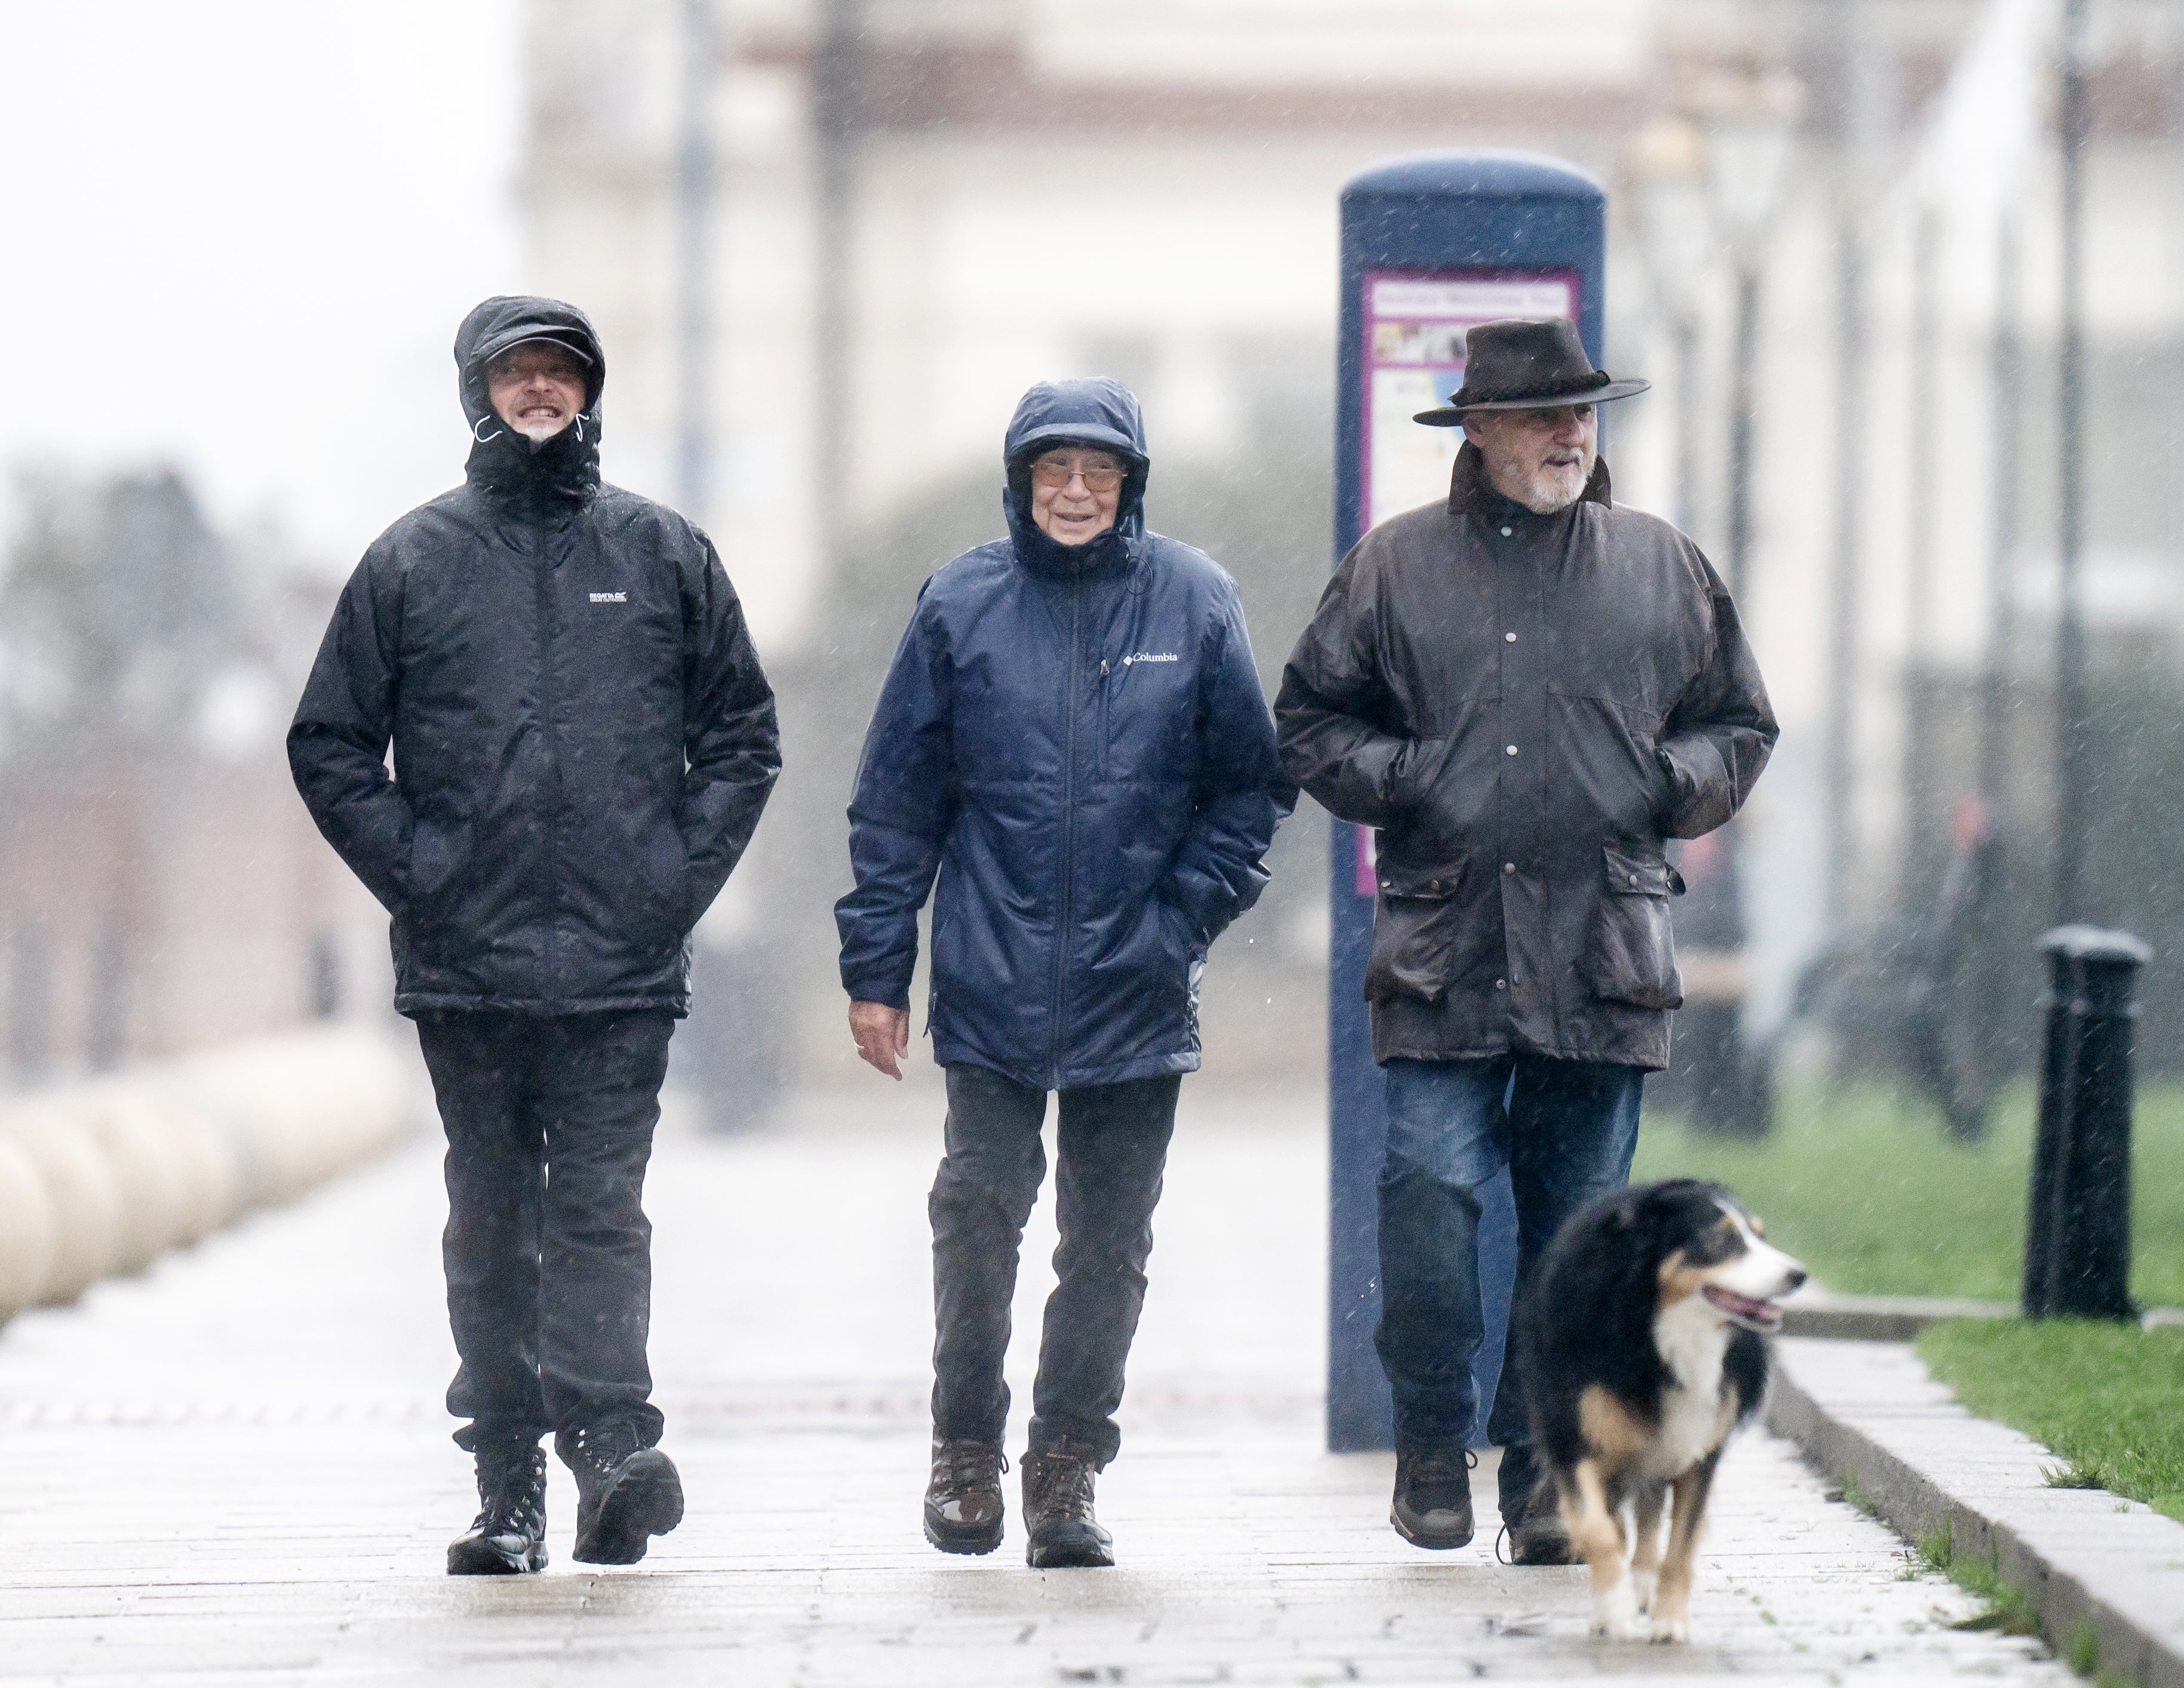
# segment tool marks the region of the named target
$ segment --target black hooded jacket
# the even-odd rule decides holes
[[[470,313],[455,340],[461,398],[474,434],[465,485],[404,515],[372,544],[342,593],[287,738],[298,788],[324,835],[391,913],[398,1010],[488,1009],[550,1014],[688,1005],[687,933],[720,890],[749,841],[780,766],[775,705],[719,558],[707,537],[676,512],[598,479],[604,356],[583,313],[549,298],[497,297]],[[542,337],[566,344],[589,362],[586,409],[559,435],[537,444],[504,426],[486,399],[485,365],[509,346]]]

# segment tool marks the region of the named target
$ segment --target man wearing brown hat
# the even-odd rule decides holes
[[[1462,387],[1418,423],[1465,429],[1448,499],[1394,517],[1365,536],[1340,565],[1286,666],[1275,710],[1285,771],[1338,817],[1374,827],[1379,896],[1365,989],[1386,1088],[1387,1149],[1378,1186],[1383,1316],[1376,1343],[1393,1390],[1398,1462],[1391,1523],[1415,1546],[1453,1549],[1474,1534],[1465,1447],[1477,1407],[1472,1368],[1483,1331],[1477,1258],[1480,1187],[1508,1168],[1518,1223],[1518,1285],[1571,1212],[1629,1178],[1645,1072],[1667,1065],[1670,1013],[1682,994],[1669,930],[1669,898],[1681,887],[1663,841],[1703,835],[1736,814],[1765,763],[1779,731],[1730,594],[1696,545],[1665,521],[1613,504],[1597,446],[1596,405],[1646,389],[1593,369],[1570,322],[1507,320],[1472,329]],[[1501,1446],[1500,1505],[1518,1563],[1567,1563],[1570,1552],[1528,1446],[1518,1356],[1511,1353],[1486,1427]]]

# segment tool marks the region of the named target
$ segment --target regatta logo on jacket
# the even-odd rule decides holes
[[[627,592],[591,592],[589,595],[589,601],[594,604],[619,604],[627,602]]]
[[[1179,661],[1179,655],[1175,653],[1159,653],[1140,652],[1124,658],[1123,666],[1127,667],[1134,664],[1147,663],[1173,663]]]

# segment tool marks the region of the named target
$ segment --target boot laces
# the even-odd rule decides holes
[[[1006,1455],[993,1445],[967,1439],[941,1441],[936,1453],[935,1467],[948,1487],[958,1490],[995,1480],[998,1475],[1006,1474],[1011,1469]]]
[[[578,1429],[571,1439],[575,1457],[604,1477],[641,1449],[642,1444],[634,1427],[625,1423],[615,1423]]]
[[[1039,1510],[1048,1516],[1088,1521],[1094,1517],[1095,1474],[1091,1460],[1067,1455],[1039,1455],[1036,1477]]]
[[[1468,1473],[1477,1466],[1476,1451],[1467,1449],[1458,1452],[1435,1452],[1414,1456],[1406,1462],[1406,1486],[1412,1494],[1427,1497],[1429,1509],[1433,1500],[1453,1497],[1447,1492],[1458,1490],[1468,1496]]]
[[[482,1507],[472,1529],[491,1534],[535,1533],[543,1522],[544,1458],[543,1451],[535,1447],[507,1456],[480,1457],[476,1482]]]

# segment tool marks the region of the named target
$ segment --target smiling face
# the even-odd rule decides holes
[[[493,411],[514,430],[538,442],[550,438],[567,426],[583,409],[588,379],[584,364],[573,352],[553,342],[532,341],[515,345],[494,357],[487,366],[488,395]]]
[[[1033,517],[1040,530],[1062,546],[1085,544],[1114,526],[1127,466],[1117,454],[1092,446],[1061,446],[1041,452],[1031,465]]]
[[[1538,514],[1551,514],[1576,503],[1592,475],[1596,457],[1597,423],[1596,407],[1588,404],[1538,409],[1469,412],[1463,423],[1466,437],[1480,451],[1491,485],[1502,494]]]

